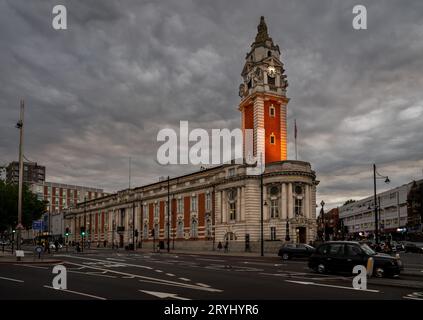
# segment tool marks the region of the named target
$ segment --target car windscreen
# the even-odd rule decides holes
[[[375,255],[376,253],[375,251],[370,248],[367,244],[362,244],[360,245],[362,249],[366,254],[371,255]]]

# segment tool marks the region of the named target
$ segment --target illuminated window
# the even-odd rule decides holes
[[[269,108],[269,113],[270,117],[275,117],[275,108],[272,104]]]

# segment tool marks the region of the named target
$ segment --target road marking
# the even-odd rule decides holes
[[[55,288],[50,286],[44,285],[45,288],[61,291],[72,293],[76,294],[93,298],[100,300],[108,300],[105,298],[93,295],[80,292],[70,290],[66,289],[55,289]]]
[[[408,296],[403,296],[404,299],[419,300],[423,300],[423,292],[414,292],[407,295]]]
[[[111,278],[117,278],[114,276],[108,275],[96,273],[94,272],[85,272],[70,270],[68,270],[69,273],[73,273],[87,275],[95,276],[99,276]]]
[[[13,264],[16,266],[20,266],[33,268],[42,269],[49,269],[48,267],[42,266],[27,265],[23,264]]]
[[[188,282],[192,280],[185,278],[177,278],[180,280]]]
[[[279,264],[269,263],[253,262],[245,261],[242,263],[247,264],[261,265],[266,266],[286,266],[286,264]]]
[[[201,286],[206,287],[211,287],[209,285],[201,283],[197,283],[195,284]]]
[[[16,282],[22,283],[25,281],[21,280],[15,279],[3,277],[0,277],[0,279],[5,280]]]
[[[174,277],[175,275],[171,273],[166,273],[167,276]]]
[[[203,258],[199,258],[195,260],[207,261],[211,261],[220,262],[226,261],[222,259],[211,259]]]
[[[76,256],[60,255],[63,257],[74,258],[78,259],[95,261],[110,264],[110,262],[108,261],[103,260],[99,259],[89,258]],[[121,266],[130,266],[152,270],[153,268],[146,266],[134,264],[130,264],[125,262],[118,265]],[[94,264],[92,263],[84,263],[87,264]]]
[[[302,281],[286,280],[285,281],[285,282],[296,283],[294,284],[311,285],[316,286],[329,287],[343,289],[359,291],[363,291],[370,292],[378,293],[380,292],[379,290],[367,289],[356,289],[352,287],[339,286],[335,285],[322,284],[318,283]]]
[[[211,288],[206,288],[199,286],[177,282],[169,280],[162,279],[144,276],[123,272],[97,267],[91,267],[89,268],[104,271],[106,271],[110,273],[117,274],[125,276],[132,276],[136,278],[143,279],[138,281],[150,282],[158,284],[167,285],[179,286],[187,288],[206,291],[213,292],[223,292],[223,290]],[[81,264],[76,263],[67,261],[68,264],[77,265],[77,266],[81,266]]]
[[[122,259],[108,258],[105,259],[115,261],[121,262],[125,262],[127,260]]]
[[[158,297],[162,299],[171,298],[181,300],[192,300],[190,299],[177,296],[177,294],[172,293],[156,292],[152,291],[138,290],[141,292]]]
[[[164,271],[160,270],[156,269],[158,270],[155,270],[155,272],[162,273]]]

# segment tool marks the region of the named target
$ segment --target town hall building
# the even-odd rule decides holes
[[[249,174],[250,163],[227,163],[181,176],[126,190],[81,203],[65,214],[65,224],[70,230],[69,241],[81,241],[81,228],[85,228],[85,237],[92,242],[110,246],[116,244],[121,247],[135,243],[137,247],[149,247],[154,244],[169,244],[170,248],[208,250],[216,248],[218,243],[229,243],[231,249],[258,251],[262,239],[267,251],[273,250],[284,241],[308,243],[316,238],[316,188],[318,182],[309,162],[287,160],[287,107],[289,100],[286,95],[287,81],[279,47],[269,36],[265,20],[261,17],[256,37],[245,59],[245,64],[241,74],[243,81],[239,88],[242,132],[252,129],[253,135],[253,156],[264,160],[264,172],[260,174]]]

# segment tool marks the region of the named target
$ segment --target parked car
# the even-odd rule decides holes
[[[403,267],[402,261],[398,257],[394,257],[390,255],[381,253],[377,253],[366,244],[352,241],[334,241],[325,243],[319,246],[309,259],[308,266],[313,270],[320,273],[345,273],[352,274],[353,266],[360,265],[367,266],[368,260],[369,258],[373,258],[373,276],[380,277],[386,276],[390,277],[399,275]]]
[[[50,244],[50,249],[56,249],[56,245],[53,243]],[[58,245],[58,249],[61,249],[63,247],[62,244],[59,243]]]
[[[404,251],[406,252],[419,253],[423,253],[423,244],[420,243],[420,244],[409,242],[405,244],[405,246]]]
[[[286,243],[279,249],[278,256],[282,257],[283,260],[288,260],[295,257],[299,257],[308,258],[315,250],[315,248],[309,245],[305,244],[298,244]]]

